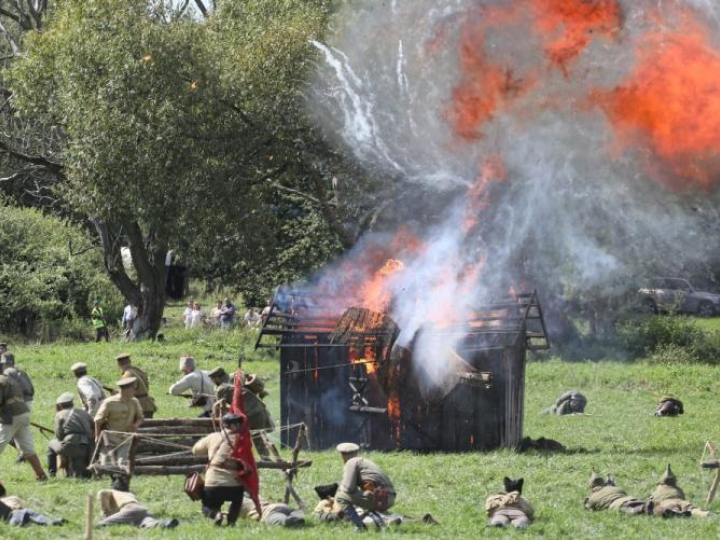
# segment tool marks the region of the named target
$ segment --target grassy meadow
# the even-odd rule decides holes
[[[603,362],[568,363],[554,360],[529,363],[527,373],[525,435],[556,439],[568,447],[568,453],[549,455],[503,451],[449,455],[418,455],[410,453],[369,453],[370,457],[388,471],[399,493],[395,511],[415,517],[430,511],[441,526],[407,525],[381,533],[406,538],[472,538],[476,537],[583,538],[719,538],[720,517],[705,521],[622,516],[612,513],[592,513],[582,509],[591,468],[614,474],[617,484],[641,499],[650,493],[667,463],[671,463],[688,498],[701,506],[713,477],[698,466],[706,440],[720,441],[718,421],[720,385],[719,368],[698,365],[664,366],[641,363]],[[274,353],[253,350],[255,332],[187,331],[176,326],[166,330],[166,343],[125,344],[121,342],[13,347],[19,365],[33,377],[36,389],[33,420],[51,427],[55,398],[63,391],[76,391],[69,365],[83,360],[103,383],[112,384],[118,377],[114,356],[121,351],[131,351],[137,365],[148,371],[161,416],[196,415],[196,409],[188,410],[186,400],[165,395],[170,384],[178,378],[178,357],[191,352],[204,370],[220,365],[232,370],[240,353],[249,360],[245,367],[266,379],[270,405],[277,418],[278,402],[278,364]],[[216,529],[200,514],[200,504],[191,502],[182,491],[182,477],[135,477],[131,488],[158,518],[178,517],[181,525],[173,531],[146,531],[123,527],[95,531],[95,538],[172,537],[186,539],[207,537],[222,538],[334,538],[351,533],[350,527],[322,525],[310,519],[305,529],[284,531],[242,521],[236,529]],[[64,527],[11,529],[0,523],[0,538],[82,538],[85,496],[109,485],[109,480],[85,481],[57,478],[41,484],[34,482],[30,466],[15,463],[16,452],[9,446],[0,458],[0,476],[11,494],[19,495],[37,510],[70,520]],[[485,498],[499,489],[504,475],[525,477],[524,493],[536,508],[537,520],[527,531],[487,529],[483,508]],[[313,485],[340,480],[341,462],[333,451],[311,454],[313,467],[301,471],[297,484],[299,493],[311,508],[316,502]],[[572,388],[583,391],[589,399],[588,416],[558,417],[537,414],[563,392]],[[683,399],[687,414],[676,419],[657,419],[650,416],[658,399],[668,393]],[[261,475],[262,495],[275,500],[285,493],[281,473],[266,470]],[[35,436],[38,453],[44,455],[47,440],[38,431]],[[178,320],[180,306],[170,310],[170,317]],[[720,501],[710,507],[720,513]]]

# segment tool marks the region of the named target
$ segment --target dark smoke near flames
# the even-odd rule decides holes
[[[720,15],[711,1],[589,0],[390,0],[383,2],[349,2],[337,17],[334,37],[327,44],[316,44],[322,55],[309,106],[326,133],[370,171],[400,185],[399,193],[426,196],[398,196],[387,215],[384,231],[367,235],[349,255],[319,275],[314,287],[330,309],[340,313],[352,304],[387,310],[402,328],[401,342],[409,342],[422,325],[465,319],[482,299],[507,295],[508,290],[539,289],[546,304],[563,295],[613,296],[637,285],[637,278],[657,274],[707,275],[718,259],[718,185],[720,181]]]

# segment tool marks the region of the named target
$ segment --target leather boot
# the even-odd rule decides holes
[[[36,475],[36,480],[47,480],[47,475],[43,469],[39,459],[37,455],[33,455],[31,456],[26,456],[26,459],[33,469]]]

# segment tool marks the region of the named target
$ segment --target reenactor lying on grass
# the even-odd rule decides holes
[[[73,395],[65,391],[56,401],[56,412],[54,422],[55,438],[49,442],[47,455],[48,459],[48,473],[53,478],[57,472],[57,457],[60,456],[66,460],[67,464],[66,470],[69,477],[78,477],[89,478],[91,474],[88,470],[94,449],[94,422],[92,417],[84,410],[74,408]]]
[[[524,479],[512,480],[506,476],[503,481],[504,487],[504,491],[487,499],[485,503],[485,510],[487,515],[490,520],[490,526],[500,527],[504,527],[510,524],[517,528],[523,529],[530,525],[533,518],[534,511],[529,501],[521,496]]]
[[[385,512],[395,504],[396,493],[393,484],[387,475],[373,462],[368,459],[359,456],[359,445],[352,443],[341,443],[336,447],[344,462],[343,477],[335,495],[334,502],[348,520],[349,519],[358,530],[365,530],[366,527],[356,510],[356,506],[367,511]]]
[[[632,515],[648,514],[652,514],[654,505],[652,501],[644,501],[627,495],[625,491],[615,485],[613,479],[609,476],[604,480],[593,471],[590,480],[589,485],[591,492],[590,496],[584,500],[584,505],[586,509],[595,511],[606,510],[611,510]]]
[[[660,482],[651,495],[651,499],[654,504],[654,513],[659,516],[666,517],[693,517],[704,518],[710,516],[710,512],[699,509],[685,499],[685,495],[683,491],[677,484],[677,478],[673,473],[669,463],[666,470],[660,480]]]
[[[576,391],[567,391],[558,398],[553,406],[541,412],[541,414],[567,415],[574,414],[583,414],[587,403],[586,397],[582,394]]]
[[[4,485],[0,481],[0,520],[6,521],[11,526],[16,526],[21,527],[29,524],[46,525],[61,525],[67,522],[64,518],[49,518],[33,510],[26,507],[26,503],[18,497],[14,496],[8,496]]]
[[[33,469],[38,480],[45,480],[47,477],[35,452],[33,435],[31,431],[29,410],[25,402],[22,388],[16,380],[5,374],[0,374],[0,455],[10,442],[14,440],[17,446]]]
[[[175,528],[178,524],[178,519],[166,520],[158,520],[154,518],[147,508],[140,504],[134,494],[130,493],[125,484],[125,489],[106,489],[98,492],[97,497],[104,518],[97,523],[98,527],[117,525],[130,525],[145,529],[158,528]]]
[[[662,416],[675,417],[684,413],[683,403],[679,400],[672,397],[663,397],[660,401],[654,413],[654,416]]]
[[[102,401],[107,397],[100,382],[96,379],[88,375],[87,370],[87,365],[82,362],[77,362],[71,366],[71,370],[77,379],[77,389],[83,405],[85,409],[90,415],[94,417],[98,410]]]
[[[245,411],[251,432],[259,430],[271,431],[275,428],[271,416],[261,398],[268,394],[264,390],[264,384],[254,375],[248,375],[243,382],[242,391],[245,407]],[[216,416],[224,414],[227,408],[232,402],[234,390],[234,376],[232,380],[222,367],[217,367],[208,374],[215,385],[215,398],[216,402],[215,409],[218,413]],[[261,433],[252,434],[252,440],[256,450],[262,456],[268,456],[269,452],[264,443]]]
[[[437,525],[438,523],[431,514],[427,513],[420,518],[414,518],[397,514],[359,509],[357,514],[368,528],[374,526],[379,529],[384,526],[397,526],[406,522],[413,523],[422,523],[428,525]],[[334,483],[327,485],[319,485],[314,488],[320,499],[314,511],[315,517],[322,522],[334,522],[341,521],[344,517],[343,511],[339,504],[335,502],[335,496],[340,484]]]
[[[122,373],[121,378],[135,377],[137,381],[135,398],[140,402],[143,412],[144,418],[152,418],[157,409],[155,401],[149,394],[149,381],[146,372],[136,366],[132,365],[131,358],[129,353],[122,353],[116,357],[117,364]]]
[[[300,510],[294,509],[287,504],[270,502],[261,498],[260,500],[262,515],[259,515],[252,500],[248,497],[243,500],[239,518],[255,520],[268,525],[287,527],[295,527],[305,525],[305,518],[304,513]]]

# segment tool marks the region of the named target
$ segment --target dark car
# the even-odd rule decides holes
[[[665,312],[694,314],[704,317],[710,317],[720,312],[720,295],[696,290],[688,280],[680,278],[652,278],[649,282],[648,287],[639,290],[640,301],[647,310],[653,313]]]

